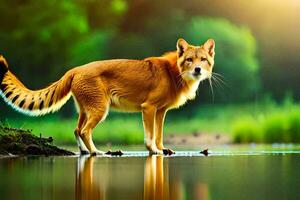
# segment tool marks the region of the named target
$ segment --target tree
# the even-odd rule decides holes
[[[2,17],[1,28],[0,41],[4,41],[0,45],[0,49],[3,50],[13,70],[17,73],[22,74],[22,80],[30,87],[36,88],[41,87],[41,83],[47,84],[47,82],[56,80],[67,69],[66,63],[68,51],[79,36],[88,31],[87,21],[85,16],[83,10],[72,1],[65,0],[55,1],[36,1],[30,0],[22,3],[13,1],[4,2],[5,6],[0,7],[0,12],[7,13],[6,17]],[[6,9],[9,7],[14,7],[14,9]],[[13,26],[8,25],[13,22]]]

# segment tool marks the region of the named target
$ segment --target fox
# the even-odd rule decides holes
[[[209,38],[204,44],[197,46],[192,45],[182,38],[179,38],[176,44],[176,50],[166,53],[158,57],[149,57],[141,60],[127,59],[117,59],[96,61],[73,68],[68,71],[57,81],[42,89],[36,90],[29,89],[9,70],[7,61],[1,54],[0,59],[0,93],[5,102],[17,111],[30,116],[39,116],[58,111],[72,96],[74,100],[79,114],[77,126],[74,132],[80,154],[103,155],[106,153],[98,150],[94,144],[92,138],[92,131],[98,124],[104,121],[110,109],[122,112],[141,112],[144,131],[144,143],[150,154],[163,154],[170,155],[176,153],[172,149],[166,148],[163,144],[163,127],[167,111],[178,108],[196,97],[196,92],[200,83],[205,80],[211,78],[214,64],[215,50],[215,41]]]

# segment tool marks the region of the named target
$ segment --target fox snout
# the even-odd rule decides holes
[[[194,74],[196,75],[200,75],[201,73],[201,68],[202,67],[198,66],[194,68]]]

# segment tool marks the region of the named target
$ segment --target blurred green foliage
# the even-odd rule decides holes
[[[246,119],[242,120],[239,120],[236,122],[235,123],[233,132],[234,136],[233,136],[235,144],[236,143],[251,143],[262,142],[262,134],[260,128],[258,127],[256,122],[251,119],[246,120]]]
[[[95,31],[96,32],[86,34],[86,35],[81,37],[77,42],[73,44],[72,48],[70,49],[68,63],[69,61],[69,65],[74,66],[82,65],[88,63],[92,61],[99,60],[99,58],[103,58],[107,57],[107,52],[106,54],[108,44],[108,40],[110,40],[112,34],[111,32],[107,32]],[[88,51],[88,56],[86,55],[87,53]]]
[[[262,142],[269,143],[300,143],[300,109],[299,105],[295,104],[288,98],[283,105],[279,107],[277,106],[270,106],[269,109],[260,112],[253,115],[245,115],[240,116],[240,119],[234,122],[232,131],[234,140],[234,142],[241,143],[246,143],[253,142],[258,143]]]
[[[70,1],[26,1],[22,3],[18,1],[6,1],[1,3],[0,12],[3,17],[1,17],[0,48],[3,54],[7,57],[13,71],[20,75],[23,80],[31,87],[39,87],[46,84],[44,80],[55,80],[68,68],[66,60],[68,59],[68,53],[72,48],[74,41],[81,35],[86,33],[89,29],[86,21],[86,17],[81,8],[77,5]],[[38,75],[32,78],[33,74]],[[12,7],[15,9],[7,9]]]

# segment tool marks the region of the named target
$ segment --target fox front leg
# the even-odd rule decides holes
[[[167,109],[165,108],[161,108],[163,109],[157,110],[155,119],[155,123],[156,145],[159,150],[163,151],[163,154],[167,155],[171,155],[176,153],[172,150],[164,147],[163,142],[163,132],[164,120],[166,115]]]
[[[154,106],[147,104],[143,104],[142,107],[143,125],[144,125],[145,139],[146,146],[149,151],[150,154],[163,154],[163,151],[158,149],[156,145],[155,134],[155,121],[156,109]]]

